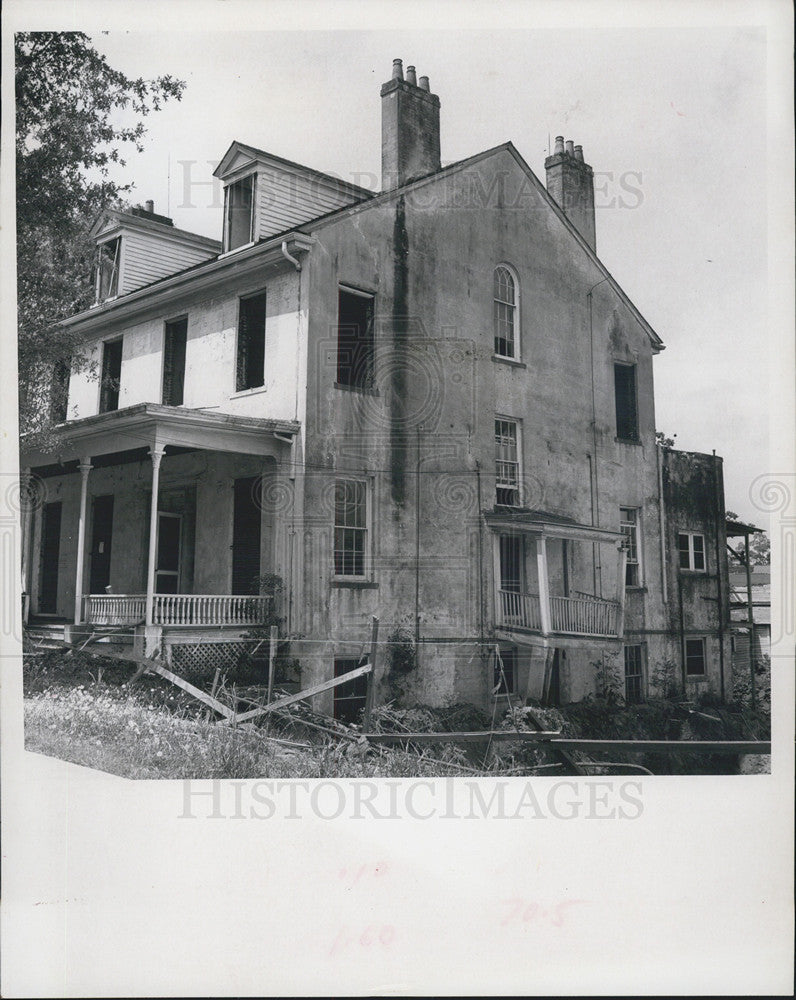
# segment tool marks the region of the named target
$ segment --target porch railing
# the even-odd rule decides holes
[[[619,606],[617,602],[589,596],[567,597],[550,596],[551,631],[555,633],[608,637],[618,637]],[[538,595],[500,590],[500,618],[499,625],[537,631],[542,630],[540,599]]]
[[[155,594],[153,601],[153,624],[159,625],[228,626],[241,626],[261,624],[272,607],[273,595],[211,595]],[[85,595],[85,614],[87,622],[94,624],[117,625],[136,624],[144,620],[146,607],[146,594]]]
[[[572,597],[550,596],[550,602],[552,631],[556,632],[583,635],[614,637],[618,636],[618,620],[619,606],[617,602],[594,597]]]
[[[94,594],[84,596],[84,617],[88,623],[100,625],[133,625],[143,621],[145,616],[146,595],[114,594]]]
[[[539,596],[525,593],[513,592],[501,590],[500,595],[501,624],[505,626],[513,626],[526,629],[541,631],[541,613]]]

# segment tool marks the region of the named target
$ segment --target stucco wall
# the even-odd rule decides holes
[[[309,368],[306,460],[315,472],[305,480],[305,505],[318,515],[303,537],[304,609],[298,628],[308,635],[366,640],[370,614],[379,614],[384,629],[400,623],[413,629],[416,596],[422,637],[469,638],[491,634],[493,623],[492,538],[478,517],[494,503],[494,420],[496,413],[521,422],[525,505],[591,523],[592,501],[590,458],[597,447],[597,524],[618,531],[620,506],[641,507],[645,584],[628,601],[627,626],[663,629],[666,625],[661,596],[661,566],[651,347],[647,334],[605,281],[601,272],[507,152],[431,185],[314,231],[317,243],[310,256]],[[336,470],[372,476],[378,529],[370,588],[332,586],[331,513],[320,501]],[[376,294],[376,396],[334,388],[334,347],[339,282]],[[423,644],[416,684],[418,694],[435,703],[462,698],[482,700],[485,687],[481,657]],[[517,271],[521,292],[521,365],[493,361],[493,269],[505,261]],[[628,444],[615,440],[614,362],[637,364],[640,443]],[[606,545],[595,571],[590,543],[571,545],[572,588],[592,591],[595,574],[606,597],[616,594],[616,553]],[[571,655],[561,696],[581,697],[591,686],[589,657]],[[308,681],[329,676],[334,652],[312,652]],[[592,431],[591,338],[594,344],[595,427]],[[561,575],[551,555],[553,584]],[[421,562],[416,594],[416,551]],[[587,293],[593,288],[591,322]]]
[[[188,315],[184,401],[183,405],[190,408],[204,408],[241,415],[296,420],[300,383],[305,377],[299,361],[305,354],[298,343],[304,329],[299,314],[299,278],[295,271],[248,280],[224,295],[212,298],[194,297],[144,321],[115,326],[108,339],[123,337],[122,369],[120,382],[119,409],[142,402],[161,403],[162,397],[164,325],[167,320]],[[239,297],[264,288],[266,292],[264,387],[242,393],[236,393],[236,345]],[[99,377],[102,357],[101,340],[86,345],[84,350],[95,363],[95,373],[83,371],[71,374],[67,416],[71,419],[95,415],[99,407]]]

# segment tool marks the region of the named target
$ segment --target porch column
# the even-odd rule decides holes
[[[145,625],[153,625],[154,592],[157,544],[159,475],[160,465],[164,452],[164,447],[155,445],[150,450],[153,465],[151,502],[150,511],[150,527],[147,572],[147,583],[145,613]]]
[[[497,533],[493,533],[492,537],[493,547],[493,568],[494,584],[493,588],[494,608],[494,621],[496,625],[503,625],[503,600],[500,592],[502,584],[501,573],[500,537]]]
[[[627,549],[623,541],[617,544],[618,555],[617,564],[617,600],[618,604],[617,621],[617,634],[620,639],[623,635],[624,615],[626,588],[625,584],[627,553]]]
[[[548,565],[546,547],[546,539],[544,535],[539,535],[536,540],[537,565],[540,605],[541,631],[543,635],[549,635],[552,630],[551,625],[551,616],[549,594]]]
[[[30,468],[26,467],[21,470],[20,477],[20,519],[21,541],[21,589],[24,596],[22,609],[23,619],[23,624],[27,624],[30,605],[30,554],[33,499],[31,492],[32,477]]]
[[[78,527],[75,590],[74,624],[82,623],[83,612],[82,598],[84,566],[85,531],[87,500],[87,493],[88,477],[91,470],[90,456],[85,456],[80,459],[79,469],[81,477],[80,499]]]

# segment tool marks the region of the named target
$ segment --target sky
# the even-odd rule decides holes
[[[268,30],[268,18],[252,16],[252,30],[184,30],[185,19],[161,23],[143,16],[135,23],[151,31],[88,31],[111,65],[131,75],[149,77],[169,73],[186,81],[185,96],[149,118],[144,152],[132,152],[117,179],[135,182],[133,201],[155,200],[155,211],[171,215],[178,226],[220,239],[221,205],[211,172],[234,139],[377,189],[380,169],[380,85],[389,78],[395,56],[428,77],[441,102],[442,162],[452,162],[510,139],[541,179],[550,140],[560,133],[583,145],[585,158],[595,170],[597,253],[667,346],[655,360],[656,424],[682,448],[724,456],[726,506],[762,526],[766,519],[749,497],[754,480],[770,470],[768,338],[766,29],[720,21],[709,26],[616,27],[616,18],[584,16],[610,10],[610,4],[584,3],[568,28],[535,27],[545,19],[528,17],[509,32],[463,26],[456,30],[419,24],[375,30]]]

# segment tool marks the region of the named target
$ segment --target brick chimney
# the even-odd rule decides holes
[[[430,92],[428,76],[421,76],[418,81],[414,66],[408,66],[405,79],[401,59],[393,61],[392,79],[381,86],[382,125],[382,189],[387,190],[440,169],[440,102],[438,97]]]
[[[570,139],[565,144],[563,136],[557,136],[555,142],[555,147],[552,155],[547,157],[545,161],[547,190],[592,249],[596,249],[593,169],[584,160],[582,146],[575,146]]]

